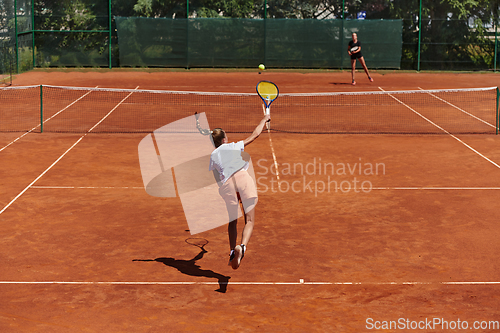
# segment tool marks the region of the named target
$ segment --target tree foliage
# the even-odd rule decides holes
[[[138,0],[136,4],[133,6],[134,16],[155,17],[186,17],[186,2],[177,0]]]

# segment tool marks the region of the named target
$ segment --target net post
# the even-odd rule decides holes
[[[40,132],[43,133],[43,85],[40,85]]]

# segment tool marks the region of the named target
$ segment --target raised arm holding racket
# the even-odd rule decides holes
[[[279,90],[277,86],[277,85],[272,82],[268,81],[261,81],[257,84],[256,89],[256,91],[263,101],[265,106],[264,114],[269,116],[270,112],[270,107],[272,102],[277,98],[279,94]],[[268,130],[270,129],[269,123],[265,123]]]
[[[276,84],[272,82],[268,81],[261,81],[256,85],[256,90],[258,94],[261,98],[264,103],[263,106],[263,110],[265,115],[270,115],[270,108],[271,104],[279,95],[279,90]],[[279,177],[278,165],[275,154],[274,149],[271,138],[270,126],[269,123],[265,123],[267,127],[269,136],[269,140],[274,162],[276,173],[276,177],[278,182],[278,186],[281,190],[281,183]]]
[[[370,82],[373,82],[373,79],[371,78],[363,56],[361,52],[361,42],[357,39],[357,35],[356,33],[352,33],[352,40],[349,42],[348,47],[348,54],[350,55],[351,59],[351,67],[352,81],[352,85],[356,85],[355,76],[356,61],[358,58]]]
[[[230,247],[230,254],[229,265],[234,269],[238,268],[243,258],[254,227],[255,215],[255,209],[258,199],[256,185],[254,180],[247,171],[249,164],[242,156],[245,146],[253,142],[261,133],[266,123],[270,122],[270,114],[265,114],[250,136],[244,140],[237,142],[229,142],[226,134],[223,129],[219,128],[214,129],[211,133],[215,150],[211,153],[209,169],[215,173],[219,186],[219,193],[224,200],[228,209],[229,219],[228,232]],[[245,214],[245,225],[242,233],[241,244],[237,246],[237,223],[240,201],[243,206]],[[207,132],[202,132],[199,127],[200,133],[204,134]]]

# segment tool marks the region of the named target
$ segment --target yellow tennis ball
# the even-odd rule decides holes
[[[261,70],[265,70],[265,68],[264,64],[261,64],[257,67]]]

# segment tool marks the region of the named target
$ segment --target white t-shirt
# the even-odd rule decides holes
[[[244,150],[244,141],[238,141],[240,142],[223,144],[214,150],[211,154],[209,169],[210,171],[217,170],[219,174],[220,181],[224,184],[233,174],[241,169],[247,170],[250,164],[244,160],[241,155]]]

